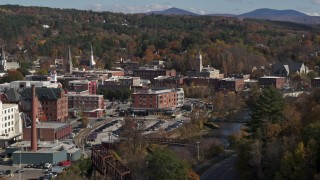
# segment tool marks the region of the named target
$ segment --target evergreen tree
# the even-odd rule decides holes
[[[262,90],[253,104],[252,110],[252,114],[251,116],[252,120],[250,124],[254,132],[258,133],[256,134],[262,133],[264,125],[268,123],[277,123],[283,119],[284,101],[282,96],[280,92],[279,92],[274,88],[270,86],[265,89]]]

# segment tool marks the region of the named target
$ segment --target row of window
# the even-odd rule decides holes
[[[4,124],[2,124],[2,128],[6,127],[12,125],[10,126],[14,125],[14,121],[10,121],[12,122],[8,122]]]
[[[97,97],[88,98],[78,97],[69,96],[68,98],[69,100],[73,99],[73,100],[88,101],[96,101],[100,99]]]
[[[3,113],[6,114],[14,111],[12,107],[11,109],[7,109],[3,110]]]
[[[8,120],[13,119],[13,114],[11,115],[7,115],[9,116],[2,117],[2,121],[5,120],[5,121]]]
[[[5,129],[4,133],[2,130],[2,134],[7,133],[9,133],[11,130],[13,133],[14,129],[13,127],[11,128]]]

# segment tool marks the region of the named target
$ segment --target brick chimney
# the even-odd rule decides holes
[[[32,95],[31,113],[32,122],[31,123],[31,150],[34,152],[38,151],[37,150],[37,134],[36,121],[36,117],[38,108],[37,104],[36,91],[35,85],[32,85],[31,89]]]

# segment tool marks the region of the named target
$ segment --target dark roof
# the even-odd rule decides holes
[[[59,94],[61,94],[62,90],[61,88],[52,88],[40,87],[36,87],[36,94],[39,100],[45,99],[52,100],[57,100],[59,97],[60,99]],[[30,88],[26,88],[20,93],[22,98],[27,99],[31,99],[31,88],[29,87]]]
[[[284,67],[286,64],[289,68],[289,73],[291,72],[295,72],[299,70],[302,67],[303,63],[297,62],[286,62],[288,63],[281,62],[283,63],[278,63],[273,65],[272,67],[273,71],[273,73],[278,74],[282,72],[283,72]]]
[[[16,89],[12,88],[8,89],[5,93],[5,94],[8,99],[10,103],[19,102],[20,98],[20,94],[18,93]]]

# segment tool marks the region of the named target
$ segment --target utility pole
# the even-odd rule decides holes
[[[19,157],[19,170],[18,168],[19,174],[19,180],[21,180],[21,152],[22,154],[21,150],[22,152],[21,147],[20,141],[19,143],[20,150]]]

